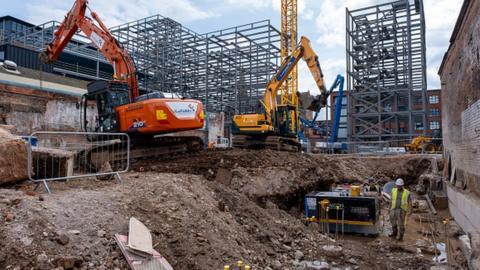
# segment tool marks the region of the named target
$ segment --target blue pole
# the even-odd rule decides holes
[[[341,115],[342,102],[343,96],[344,81],[344,77],[340,75],[337,75],[337,77],[332,88],[333,89],[338,83],[338,93],[337,98],[335,104],[335,109],[333,121],[333,125],[332,132],[329,139],[328,143],[333,143],[337,141],[338,135],[339,124]]]

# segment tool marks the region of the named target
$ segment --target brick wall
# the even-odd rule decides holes
[[[480,5],[480,1],[465,1],[451,40],[449,49],[445,56],[439,72],[442,84],[442,117],[443,139],[446,156],[450,157],[451,165],[456,171],[456,180],[450,188],[454,191],[459,192],[475,199],[475,204],[480,205],[480,50]],[[479,213],[466,213],[470,207],[458,207],[466,216]],[[467,203],[466,199],[461,203]]]

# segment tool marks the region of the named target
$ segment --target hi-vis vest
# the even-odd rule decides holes
[[[408,198],[410,194],[410,193],[408,190],[404,189],[402,193],[401,204],[401,209],[405,210],[403,211],[408,211],[409,206],[408,203]],[[398,193],[398,189],[397,188],[393,188],[392,190],[391,203],[391,209],[395,209],[396,205],[397,197]]]

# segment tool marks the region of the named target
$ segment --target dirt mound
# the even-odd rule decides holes
[[[27,155],[26,142],[19,138],[14,136],[8,131],[0,127],[0,184],[4,184],[11,183],[16,181],[23,180],[27,178]]]
[[[316,224],[305,226],[300,215],[283,210],[270,200],[266,200],[263,207],[243,194],[220,183],[208,180],[201,176],[180,174],[160,174],[153,172],[124,174],[124,184],[120,185],[110,182],[86,180],[51,184],[54,194],[50,196],[29,196],[17,191],[0,189],[0,237],[5,245],[0,245],[0,269],[13,269],[17,267],[24,269],[52,269],[60,266],[68,269],[112,269],[127,269],[127,265],[113,239],[115,233],[127,233],[128,218],[133,216],[139,219],[151,230],[155,248],[165,256],[175,269],[184,270],[222,269],[223,265],[242,260],[257,269],[294,269],[295,259],[301,253],[301,259],[309,261],[320,260],[343,269],[357,266],[361,269],[374,269],[379,264],[385,269],[428,269],[431,263],[428,259],[380,239],[362,238],[362,242],[347,239],[340,242],[336,242],[320,233]],[[325,246],[334,245],[339,252],[325,252]],[[372,253],[373,248],[379,252]]]
[[[0,219],[0,237],[4,243],[0,248],[0,269],[15,269],[9,266],[17,266],[21,269],[52,269],[60,266],[66,269],[73,269],[68,265],[75,266],[83,265],[89,269],[113,269],[114,266],[118,266],[122,269],[127,269],[126,261],[119,261],[120,254],[112,237],[113,233],[126,230],[128,221],[124,215],[115,215],[117,211],[122,209],[117,198],[118,192],[109,192],[82,190],[77,192],[73,189],[68,192],[56,195],[29,196],[36,193],[29,191],[27,195],[19,191],[0,189],[0,211],[3,215]]]
[[[319,260],[337,268],[382,269],[429,269],[432,260],[387,240],[383,237],[377,238],[346,239],[338,243],[322,234],[316,224],[305,226],[300,208],[304,194],[315,189],[325,189],[332,183],[346,180],[351,182],[362,181],[371,176],[377,181],[403,173],[402,166],[422,170],[426,157],[416,156],[370,158],[350,156],[322,156],[268,151],[234,151],[205,152],[171,158],[137,162],[133,167],[135,171],[123,175],[124,184],[105,181],[85,180],[51,183],[54,194],[40,196],[30,191],[23,192],[0,188],[0,237],[5,244],[0,246],[0,269],[52,269],[56,267],[84,269],[127,269],[126,263],[113,239],[115,233],[127,234],[128,219],[132,216],[138,218],[151,230],[155,248],[178,270],[222,269],[223,265],[242,260],[258,269],[301,269],[298,260],[314,261]],[[332,245],[336,251],[328,251]]]
[[[7,141],[14,140],[16,137],[11,134],[8,130],[1,127],[0,128],[0,143],[2,143]]]
[[[141,161],[132,164],[132,169],[138,171],[152,171],[164,173],[183,173],[201,175],[210,180],[216,180],[246,195],[257,202],[261,202],[267,199],[275,200],[277,196],[282,202],[291,205],[298,203],[298,199],[302,199],[306,191],[328,189],[331,184],[336,182],[363,183],[368,180],[381,184],[398,177],[404,178],[408,185],[416,183],[420,175],[430,171],[432,156],[412,155],[407,155],[372,157],[349,156],[315,155],[267,150],[231,150],[227,151],[204,151],[186,156],[172,157],[168,159]]]

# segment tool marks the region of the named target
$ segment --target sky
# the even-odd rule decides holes
[[[203,33],[262,20],[269,19],[274,26],[280,29],[280,0],[131,0],[89,0],[90,9],[96,11],[105,24],[110,27],[149,16],[159,14],[173,19],[181,23],[185,26],[199,33]],[[351,10],[387,2],[390,0],[298,0],[298,26],[299,36],[303,35],[308,37],[312,42],[312,46],[319,56],[326,84],[330,85],[338,74],[345,74],[346,70],[345,43],[345,7]],[[440,88],[440,82],[437,73],[444,54],[448,47],[450,37],[462,4],[463,0],[424,0],[424,5],[426,21],[427,63],[427,75],[428,89]],[[39,24],[53,20],[61,21],[74,2],[73,0],[26,0],[20,1],[0,0],[2,11],[1,15],[11,15],[35,24]],[[305,64],[301,63],[299,67],[299,90],[317,93],[315,83]]]

